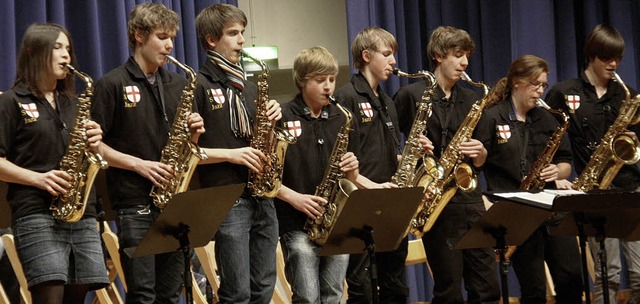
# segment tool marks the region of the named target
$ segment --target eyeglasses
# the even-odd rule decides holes
[[[537,91],[539,88],[543,88],[543,91],[547,89],[548,87],[548,83],[537,83],[537,84],[533,82],[529,81],[529,83],[531,86],[531,88]]]

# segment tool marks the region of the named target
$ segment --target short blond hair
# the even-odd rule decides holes
[[[338,64],[334,56],[325,48],[321,46],[316,46],[300,51],[297,55],[294,61],[293,68],[293,79],[298,89],[302,89],[306,80],[306,79],[320,75],[337,75],[339,70],[338,68]]]
[[[179,18],[176,12],[169,9],[162,3],[152,3],[148,2],[137,5],[130,14],[128,25],[128,37],[129,47],[133,52],[136,48],[136,40],[135,35],[137,31],[140,31],[143,37],[144,41],[146,41],[148,37],[154,30],[159,29],[165,30],[171,32],[179,30]]]
[[[353,58],[354,67],[360,71],[367,64],[364,60],[362,54],[364,50],[374,51],[378,51],[378,42],[382,42],[382,44],[389,47],[393,50],[394,54],[398,47],[397,41],[393,35],[384,29],[377,27],[370,27],[361,31],[354,39],[351,46],[351,50]]]

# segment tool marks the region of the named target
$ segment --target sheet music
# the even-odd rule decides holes
[[[572,195],[583,194],[585,193],[580,191],[574,190],[556,190],[546,189],[538,193],[524,192],[518,192],[498,193],[494,193],[495,196],[502,197],[508,199],[515,199],[522,200],[540,204],[545,207],[550,209],[553,205],[554,199],[559,196]]]

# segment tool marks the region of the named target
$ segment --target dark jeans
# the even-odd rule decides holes
[[[390,252],[376,253],[376,257],[380,303],[401,303],[403,304],[407,302],[408,292],[405,275],[405,262],[408,251],[408,237],[405,237],[396,250]],[[349,265],[347,270],[348,298],[347,303],[351,304],[360,303],[372,303],[372,288],[369,270],[369,256],[366,254],[352,254],[349,261]]]
[[[218,291],[220,303],[261,303],[268,304],[271,300],[274,290],[276,279],[276,250],[278,239],[278,224],[273,200],[262,198],[245,198],[241,197],[230,210],[217,232],[215,238],[215,251],[220,277],[220,287]]]
[[[184,265],[182,253],[179,251],[135,258],[131,258],[122,251],[126,248],[137,246],[161,212],[157,209],[142,206],[118,209],[117,225],[120,248],[120,255],[128,289],[126,297],[126,303],[179,303],[179,299],[182,289]]]
[[[518,248],[511,258],[514,270],[521,287],[521,303],[526,304],[535,303],[546,304],[546,279],[544,265],[545,259],[549,267],[555,285],[556,303],[582,303],[582,281],[580,257],[576,238],[572,236],[550,236],[547,232],[547,226],[541,226]]]
[[[494,251],[490,248],[456,250],[452,249],[476,220],[480,218],[485,211],[484,203],[473,203],[469,204],[449,203],[438,218],[431,230],[424,235],[422,239],[429,264],[432,271],[434,282],[433,298],[432,303],[464,303],[462,291],[463,279],[468,298],[466,303],[497,303],[500,298],[500,287],[498,281],[498,274]]]

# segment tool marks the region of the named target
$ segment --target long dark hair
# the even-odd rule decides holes
[[[33,24],[27,28],[22,41],[18,57],[16,77],[13,86],[21,82],[25,84],[30,91],[40,98],[44,98],[43,87],[45,77],[49,74],[53,73],[51,63],[53,50],[57,39],[60,33],[64,33],[69,40],[71,48],[69,52],[70,60],[70,64],[75,66],[75,56],[73,52],[71,37],[67,30],[59,24],[50,23],[44,24]],[[70,96],[75,94],[75,84],[73,76],[70,75],[65,78],[57,81],[56,91],[66,95]]]

